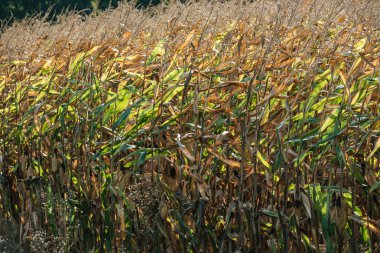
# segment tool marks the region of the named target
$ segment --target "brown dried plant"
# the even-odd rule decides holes
[[[0,41],[0,218],[18,229],[11,237],[26,251],[99,252],[341,252],[350,250],[378,252],[379,243],[380,79],[379,1],[343,1],[279,0],[275,1],[192,1],[187,4],[171,2],[146,10],[138,10],[126,2],[115,9],[87,16],[71,13],[61,15],[53,25],[40,17],[18,21],[3,31]],[[0,233],[0,247],[5,234]]]

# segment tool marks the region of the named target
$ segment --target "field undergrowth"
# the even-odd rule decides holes
[[[50,24],[41,17],[17,22],[3,31],[0,42],[0,192],[0,246],[7,250],[15,245],[26,252],[348,252],[378,252],[380,235],[380,168],[380,18],[371,11],[380,5],[375,1],[351,2],[293,1],[277,1],[171,4],[143,11],[124,3],[117,9],[85,17],[74,13],[61,17],[56,24]]]

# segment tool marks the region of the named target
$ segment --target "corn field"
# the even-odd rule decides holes
[[[21,252],[380,252],[380,41],[379,18],[370,13],[378,1],[342,7],[336,2],[334,8],[316,4],[314,16],[308,11],[313,1],[249,2],[171,4],[151,10],[132,10],[129,5],[78,21],[77,14],[70,14],[59,23],[49,24],[39,18],[17,23],[5,29],[0,40],[0,237],[8,237],[7,242],[0,240],[4,252],[12,252],[11,240]],[[93,28],[94,36],[86,38],[87,24],[118,17],[124,10],[139,18],[135,25],[113,25]],[[357,13],[348,13],[348,8],[359,9]],[[263,5],[269,13],[260,15]]]

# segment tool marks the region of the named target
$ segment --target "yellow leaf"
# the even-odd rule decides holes
[[[257,157],[266,168],[270,169],[271,166],[270,165],[264,158],[260,152],[258,150],[257,153]]]
[[[380,137],[378,137],[377,141],[374,148],[367,158],[367,163],[371,158],[376,152],[380,147]]]
[[[356,43],[355,42],[354,48],[356,51],[360,51],[364,48],[367,43],[367,39],[365,38],[362,39]]]
[[[330,116],[326,119],[320,130],[320,132],[322,132],[328,128],[335,120],[339,113],[340,109],[341,108],[336,108],[338,109],[334,109],[331,113]]]

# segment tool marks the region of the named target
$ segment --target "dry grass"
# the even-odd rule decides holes
[[[85,17],[74,14],[63,15],[55,25],[39,19],[22,20],[1,33],[0,98],[0,183],[0,208],[5,220],[16,221],[20,242],[27,251],[43,245],[66,251],[83,251],[174,252],[345,252],[350,248],[360,251],[378,252],[379,227],[380,95],[379,83],[380,49],[378,1],[280,1],[244,2],[195,2],[185,5],[173,3],[142,12],[125,3],[116,9]]]
[[[286,26],[293,26],[299,24],[312,28],[318,20],[332,21],[339,15],[345,15],[350,22],[363,23],[379,28],[380,20],[380,15],[378,11],[380,4],[377,0],[342,1],[300,0],[281,0],[279,1],[231,1],[227,3],[221,3],[217,1],[207,1],[191,2],[187,5],[176,3],[161,6],[143,11],[134,8],[132,4],[120,4],[118,8],[100,13],[96,15],[85,16],[75,13],[67,13],[62,15],[54,25],[50,24],[44,17],[21,20],[9,27],[1,34],[2,54],[11,59],[27,58],[29,54],[48,54],[57,53],[54,49],[55,42],[63,42],[77,45],[85,42],[100,43],[110,40],[121,39],[125,32],[131,32],[131,44],[139,47],[141,33],[151,34],[145,44],[150,45],[160,38],[165,37],[170,33],[173,41],[177,39],[176,33],[172,33],[171,26],[184,26],[189,29],[194,26],[204,27],[204,33],[220,33],[228,23],[234,20],[249,20],[250,25],[254,25],[259,30],[265,29],[269,24],[273,24],[276,20]]]

